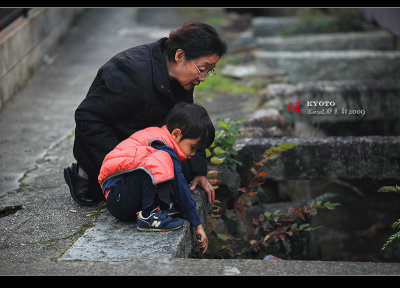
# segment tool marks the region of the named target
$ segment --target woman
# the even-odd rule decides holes
[[[100,68],[85,98],[75,111],[75,119],[76,125],[73,152],[77,162],[64,169],[64,178],[70,189],[72,198],[81,205],[89,206],[105,200],[97,180],[103,159],[118,143],[127,138],[136,131],[153,126],[164,126],[167,113],[176,103],[181,102],[193,103],[193,88],[208,77],[213,75],[213,70],[219,60],[226,52],[226,43],[220,39],[216,30],[210,25],[200,22],[187,21],[178,29],[170,33],[169,37],[161,38],[156,42],[131,48],[117,54]],[[207,171],[207,163],[204,151],[200,151],[191,159],[183,163],[182,170],[189,184],[192,180],[191,190],[199,184],[206,191],[210,203],[214,202],[215,192],[206,177]]]

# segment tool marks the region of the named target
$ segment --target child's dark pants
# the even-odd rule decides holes
[[[173,192],[172,181],[161,183],[156,186],[152,183],[150,176],[142,170],[138,170],[124,174],[120,182],[111,188],[106,201],[109,212],[120,221],[131,222],[136,220],[136,213],[141,210],[149,212],[158,206],[162,209],[168,209],[170,204],[171,195]]]

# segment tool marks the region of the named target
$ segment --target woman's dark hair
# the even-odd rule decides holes
[[[216,53],[221,58],[226,53],[227,47],[225,42],[219,38],[218,32],[211,26],[202,22],[196,22],[189,20],[190,21],[185,21],[179,29],[170,32],[169,37],[165,44],[168,60],[175,63],[175,56],[177,49],[182,49],[185,53],[186,59],[195,59],[202,56],[208,56]]]
[[[198,149],[204,149],[208,147],[213,143],[215,136],[215,129],[209,116],[205,108],[199,105],[192,103],[188,103],[180,102],[175,105],[170,111],[167,116],[166,123],[167,128],[170,133],[177,128],[182,131],[182,136],[181,140],[188,138],[189,139],[195,139],[201,137],[198,145]]]

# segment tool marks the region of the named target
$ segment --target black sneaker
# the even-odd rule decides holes
[[[83,206],[91,206],[95,205],[100,201],[96,201],[87,197],[88,187],[88,180],[78,174],[78,167],[77,163],[74,163],[64,169],[64,178],[66,183],[69,187],[71,195],[74,201]]]

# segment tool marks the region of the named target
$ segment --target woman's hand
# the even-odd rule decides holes
[[[203,249],[203,253],[204,255],[208,247],[208,239],[206,234],[203,228],[202,224],[200,224],[195,227],[196,228],[196,238],[198,238],[197,236],[201,236],[201,238],[199,239],[197,239],[198,246],[202,249]]]
[[[190,185],[190,190],[194,190],[197,185],[200,184],[200,186],[204,189],[208,196],[208,199],[209,203],[214,203],[215,199],[215,192],[211,184],[206,177],[207,176],[196,176],[193,181],[191,187]]]

